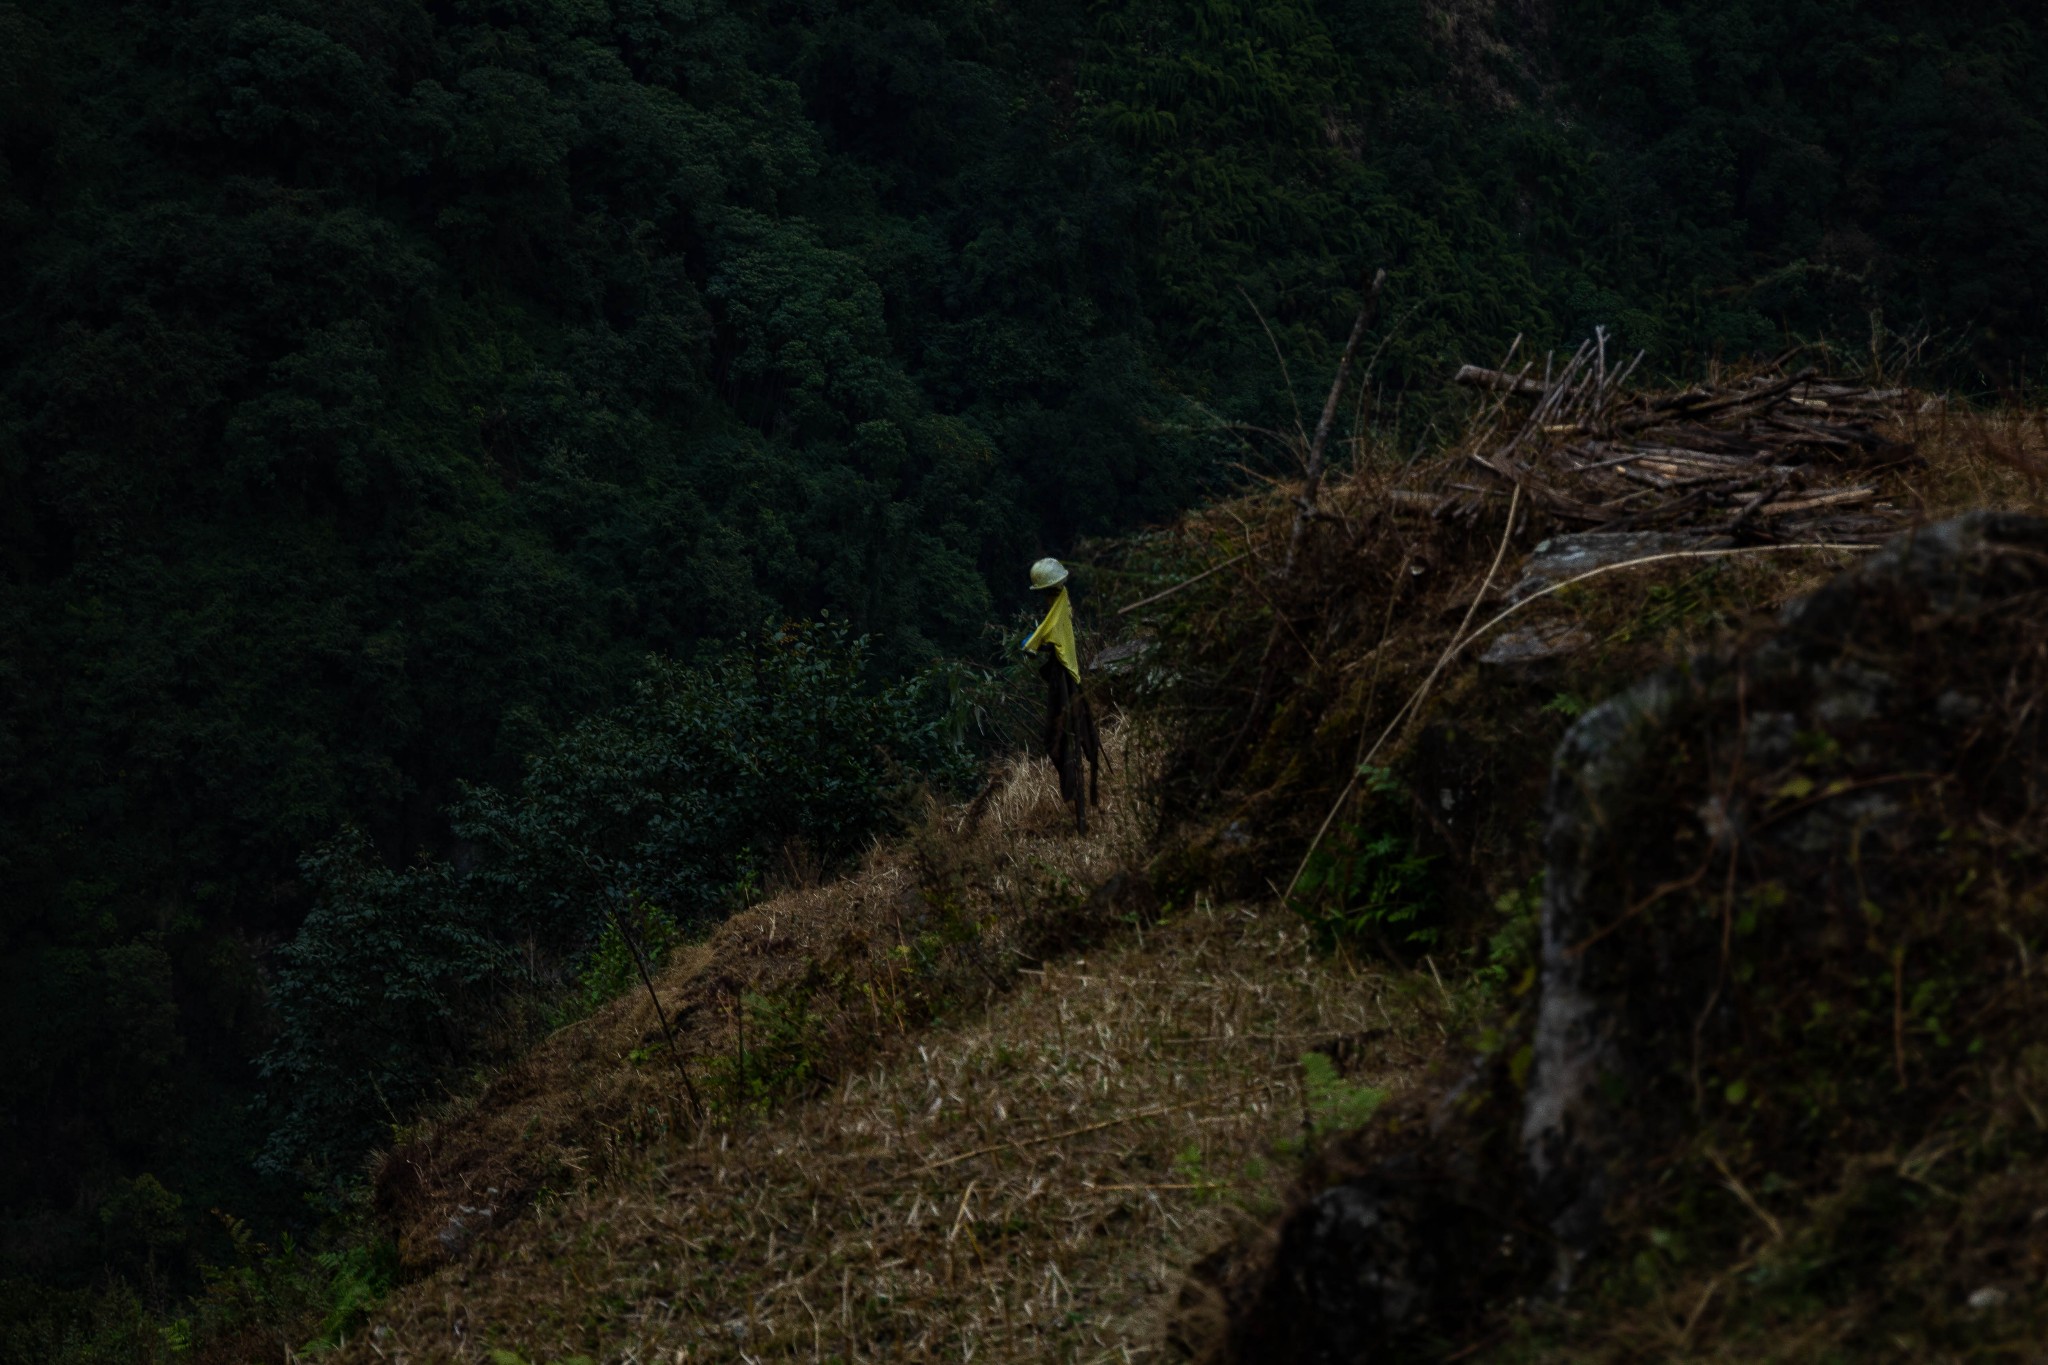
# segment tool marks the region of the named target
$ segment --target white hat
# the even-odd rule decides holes
[[[1030,586],[1034,589],[1044,590],[1057,587],[1066,581],[1069,575],[1067,570],[1057,559],[1048,557],[1037,561],[1030,569]]]

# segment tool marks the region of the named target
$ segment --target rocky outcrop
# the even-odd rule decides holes
[[[1428,1154],[1404,1154],[1315,1194],[1282,1225],[1260,1293],[1249,1300],[1235,1328],[1239,1341],[1251,1346],[1240,1359],[1344,1365],[1399,1347],[1456,1339],[1494,1297],[1514,1294],[1529,1265],[1528,1248],[1499,1206],[1488,1207],[1470,1181],[1460,1181]]]
[[[1751,1206],[1734,1227],[1781,1226],[1739,1176],[1744,1160],[1766,1162],[1777,1187],[1819,1197],[1848,1153],[1908,1148],[1957,1103],[1998,1090],[1999,1066],[2042,1040],[2041,1014],[2013,984],[2032,968],[2026,942],[2048,930],[2043,898],[2020,886],[2045,818],[2042,716],[2048,691],[2048,521],[1986,512],[1904,536],[1785,611],[1773,628],[1655,676],[1581,717],[1557,751],[1549,799],[1539,978],[1532,1005],[1502,1024],[1503,1043],[1425,1113],[1356,1141],[1280,1225],[1267,1253],[1235,1284],[1227,1359],[1433,1360],[1484,1338],[1483,1321],[1521,1297],[1566,1293],[1617,1236],[1617,1217],[1635,1217],[1699,1168]]]
[[[1786,611],[1778,628],[1752,649],[1702,656],[1592,710],[1568,734],[1557,757],[1550,800],[1540,993],[1520,1136],[1533,1199],[1570,1259],[1597,1243],[1602,1211],[1632,1144],[1645,1147],[1662,1109],[1644,1114],[1641,1097],[1664,1090],[1676,1059],[1695,1093],[1665,1096],[1701,1108],[1707,1082],[1740,1083],[1710,1058],[1739,1032],[1756,973],[1827,972],[1856,947],[1872,911],[1918,895],[1924,844],[1946,825],[1929,789],[1950,784],[1978,814],[2021,815],[2033,808],[2039,723],[2010,694],[2026,643],[2039,631],[2048,576],[2048,523],[2029,517],[1977,513],[1905,536]],[[1736,944],[1737,916],[1770,914],[1772,923],[1750,923]],[[1753,974],[1749,983],[1729,979],[1738,964]]]

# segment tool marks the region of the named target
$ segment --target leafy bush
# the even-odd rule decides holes
[[[281,1030],[260,1064],[279,1118],[262,1160],[282,1172],[310,1158],[333,1164],[370,1149],[383,1122],[397,1123],[428,1097],[435,1082],[466,1056],[479,1035],[478,1021],[507,986],[526,971],[511,939],[445,861],[394,872],[383,865],[360,831],[350,830],[301,864],[319,899],[296,936],[278,952],[281,965],[274,989]]]
[[[366,1235],[360,1226],[350,1227],[335,1250],[312,1252],[285,1236],[275,1248],[259,1241],[247,1222],[215,1211],[231,1252],[225,1265],[201,1265],[202,1291],[171,1310],[160,1291],[141,1295],[127,1279],[114,1278],[90,1289],[57,1290],[18,1279],[0,1279],[0,1365],[170,1365],[178,1361],[293,1359],[315,1355],[339,1345],[394,1286],[399,1271],[395,1245]],[[161,1185],[144,1197],[162,1200]]]
[[[625,919],[633,939],[629,942],[618,918],[609,921],[576,976],[574,990],[551,1016],[551,1024],[560,1025],[589,1015],[637,983],[640,969],[636,954],[644,954],[649,969],[657,971],[680,936],[675,920],[658,907],[640,902],[626,912]]]
[[[298,1246],[287,1234],[276,1249],[259,1242],[246,1222],[221,1214],[234,1256],[229,1265],[205,1268],[205,1292],[193,1303],[191,1316],[171,1323],[166,1335],[189,1344],[286,1333],[283,1355],[312,1354],[338,1346],[391,1290],[399,1277],[396,1245],[380,1238],[366,1238],[358,1227],[353,1238],[331,1250],[314,1252]]]
[[[1527,991],[1533,984],[1540,954],[1543,877],[1540,873],[1525,886],[1497,896],[1494,907],[1501,918],[1498,928],[1487,937],[1482,962],[1473,970],[1473,978],[1487,997],[1498,1000]]]
[[[917,773],[948,780],[965,772],[966,751],[946,735],[945,692],[935,672],[893,689],[875,691],[866,683],[867,644],[831,622],[789,624],[701,669],[655,659],[630,704],[575,725],[549,752],[534,759],[517,793],[470,787],[454,810],[456,832],[485,850],[485,863],[469,880],[511,920],[552,947],[593,942],[610,907],[628,896],[657,906],[686,925],[717,919],[747,867],[767,865],[796,839],[828,863],[845,855],[890,818],[896,793]]]
[[[804,1093],[815,1084],[817,1064],[824,1044],[822,1023],[811,1010],[802,992],[772,995],[748,993],[740,1001],[734,1017],[734,1045],[731,1053],[711,1059],[709,1089],[717,1108],[730,1117],[765,1112],[775,1101]]]
[[[1428,947],[1436,942],[1439,930],[1428,921],[1437,899],[1428,871],[1435,857],[1421,853],[1407,835],[1392,829],[1377,829],[1364,824],[1345,824],[1321,843],[1300,875],[1293,904],[1327,944],[1362,938],[1386,947]],[[1365,769],[1367,791],[1383,797],[1401,792],[1397,780],[1384,769]]]
[[[1367,1123],[1386,1099],[1386,1091],[1371,1086],[1354,1084],[1344,1078],[1330,1057],[1318,1050],[1300,1054],[1299,1063],[1302,1069],[1305,1113],[1315,1136],[1358,1129]]]
[[[452,1073],[482,1056],[494,1039],[515,1042],[514,991],[558,992],[573,981],[568,1000],[544,1014],[558,1021],[588,1011],[632,983],[637,970],[617,919],[630,919],[643,950],[659,957],[686,927],[705,925],[726,912],[756,870],[796,843],[829,867],[889,822],[919,781],[961,782],[974,767],[961,718],[962,677],[937,667],[888,689],[868,685],[866,643],[839,624],[819,621],[776,628],[704,668],[655,659],[629,705],[583,720],[532,761],[517,791],[467,787],[454,812],[456,830],[472,849],[466,870],[439,859],[394,872],[378,861],[364,836],[352,831],[303,863],[319,900],[287,948],[274,992],[281,1032],[262,1062],[279,1117],[263,1159],[272,1169],[334,1169],[377,1142],[381,1126],[404,1122]]]

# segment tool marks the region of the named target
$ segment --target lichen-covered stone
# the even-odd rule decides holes
[[[1665,1219],[1694,1220],[1699,1247],[1719,1246],[1730,1264],[1755,1265],[1759,1247],[1809,1237],[1797,1265],[1876,1266],[1898,1252],[1901,1231],[1795,1230],[1803,1210],[1864,1200],[1871,1176],[1906,1151],[1944,1152],[1982,1143],[1984,1168],[2048,1201],[2048,1154],[1997,1133],[2048,1130],[2029,1089],[2029,1058],[2048,1055],[2048,1025],[2029,985],[2048,930],[2048,729],[2048,520],[1980,512],[1905,535],[1785,610],[1776,625],[1657,674],[1580,717],[1555,754],[1548,806],[1539,970],[1533,1002],[1500,1025],[1505,1041],[1432,1102],[1411,1100],[1398,1121],[1357,1137],[1281,1223],[1266,1255],[1232,1287],[1229,1359],[1335,1361],[1434,1359],[1484,1341],[1483,1321],[1524,1298],[1567,1294],[1616,1243]],[[1985,1277],[2011,1264],[2048,1264],[2048,1231],[1982,1219],[1974,1193],[1958,1203],[1920,1203],[1930,1258],[1914,1275],[1977,1277],[1931,1288],[1930,1316],[1956,1308],[1959,1334],[1990,1318]],[[2022,1119],[2000,1118],[2001,1095],[2020,1096]],[[1813,1293],[1852,1293],[1846,1270]]]
[[[1721,952],[1704,964],[1684,949],[1711,945],[1673,909],[1686,893],[1723,889],[1728,897],[1769,884],[1805,922],[1780,939],[1823,949],[1844,910],[1854,914],[1906,869],[1883,846],[1911,824],[1914,776],[1950,774],[1962,758],[1972,719],[2005,712],[1999,640],[1981,634],[2001,603],[2039,614],[2034,596],[2048,583],[2048,521],[1981,512],[1923,529],[1894,542],[1784,612],[1778,628],[1752,648],[1704,654],[1591,710],[1567,733],[1554,765],[1548,829],[1540,991],[1521,1137],[1533,1198],[1567,1253],[1561,1271],[1598,1241],[1603,1205],[1645,1117],[1633,1108],[1653,1079],[1668,1076],[1675,1053],[1695,1054],[1735,1006]],[[1712,789],[1694,793],[1690,823],[1676,811],[1667,774],[1703,762]],[[1820,763],[1800,765],[1802,743]]]

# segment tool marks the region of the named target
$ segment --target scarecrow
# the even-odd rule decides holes
[[[1046,750],[1059,776],[1061,798],[1074,806],[1078,833],[1087,834],[1087,808],[1097,803],[1097,769],[1101,762],[1101,744],[1092,711],[1080,685],[1080,671],[1074,636],[1071,604],[1066,585],[1069,573],[1056,559],[1044,558],[1031,567],[1030,586],[1050,599],[1045,618],[1023,645],[1024,651],[1044,655],[1040,671],[1047,685]],[[1082,766],[1087,765],[1087,784],[1084,792]]]

